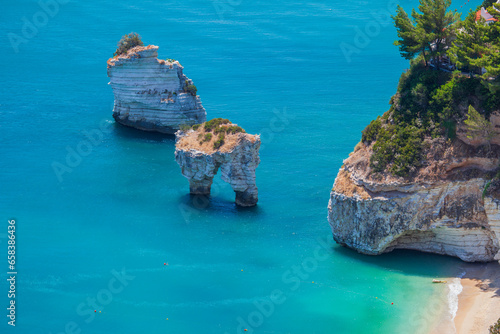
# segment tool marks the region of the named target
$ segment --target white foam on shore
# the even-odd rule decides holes
[[[456,277],[452,279],[450,283],[448,285],[449,290],[448,295],[448,301],[449,311],[451,316],[451,320],[453,321],[457,313],[458,309],[458,301],[459,301],[458,297],[461,292],[462,292],[463,288],[462,284],[461,283],[461,278],[465,275],[465,271]]]

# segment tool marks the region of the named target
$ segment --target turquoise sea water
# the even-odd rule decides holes
[[[408,66],[391,43],[397,36],[386,14],[394,9],[394,2],[342,1],[165,1],[64,1],[47,16],[37,1],[18,0],[3,4],[1,26],[0,155],[0,233],[1,283],[0,332],[10,333],[241,333],[310,333],[425,333],[438,313],[447,311],[447,287],[428,283],[434,278],[459,273],[461,262],[447,257],[404,251],[371,258],[333,244],[326,216],[330,189],[342,162],[360,139],[360,131],[387,108],[401,72]],[[112,117],[113,95],[106,74],[106,64],[120,36],[131,31],[139,32],[146,43],[160,45],[159,57],[178,59],[196,85],[209,118],[227,117],[250,132],[262,134],[261,164],[257,170],[260,203],[254,209],[235,208],[233,190],[217,177],[210,201],[188,196],[188,184],[174,160],[174,140],[170,137],[144,133],[115,125]],[[7,219],[16,219],[16,327],[7,326]],[[59,179],[53,171],[54,162],[65,164],[69,150],[86,151]],[[95,142],[85,147],[86,133],[94,134]],[[23,39],[21,44],[10,43],[14,33]],[[26,21],[38,23],[36,30],[25,28]],[[402,1],[409,10],[417,1]],[[360,30],[369,33],[364,39],[358,36]],[[346,57],[341,48],[354,52]]]

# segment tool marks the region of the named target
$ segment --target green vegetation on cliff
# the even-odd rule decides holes
[[[475,139],[477,138],[486,140],[488,143],[493,138],[496,133],[493,126],[491,122],[490,122],[477,112],[474,107],[470,104],[467,115],[467,119],[463,122],[467,125],[467,137],[470,139]]]
[[[497,324],[492,325],[489,330],[489,333],[492,334],[500,334],[500,319],[495,323]]]
[[[191,84],[186,86],[186,92],[190,93],[192,96],[196,96],[197,92],[197,87],[194,85]]]
[[[214,149],[218,149],[224,145],[226,137],[224,136],[227,134],[245,133],[245,130],[239,126],[233,124],[227,119],[219,118],[215,118],[202,124],[198,124],[191,126],[185,126],[181,127],[181,131],[187,131],[191,129],[195,131],[202,130],[198,137],[200,145],[206,142],[211,142],[214,135],[218,137],[213,144]]]
[[[236,125],[232,125],[233,124],[227,119],[217,118],[211,120],[204,123],[204,130],[207,132],[212,132],[215,134],[231,133],[232,134],[238,133],[240,132],[245,133],[245,130],[240,127]],[[227,126],[223,126],[221,125],[232,124]]]
[[[144,45],[139,34],[133,32],[126,35],[124,35],[120,40],[117,45],[117,48],[114,54],[114,56],[123,54],[127,53],[127,51],[137,46],[142,46]]]
[[[425,151],[432,139],[438,138],[455,139],[456,125],[470,119],[469,106],[477,113],[472,115],[476,128],[476,133],[481,132],[477,127],[488,123],[491,112],[500,109],[500,80],[495,66],[500,66],[500,61],[495,64],[491,57],[482,63],[470,57],[467,66],[482,64],[486,71],[485,75],[469,75],[460,71],[451,72],[439,69],[446,55],[456,51],[451,42],[462,23],[456,23],[456,15],[447,11],[449,0],[421,0],[418,13],[414,10],[412,14],[413,20],[399,6],[397,15],[393,17],[400,39],[395,44],[399,46],[402,56],[410,60],[410,69],[401,75],[396,94],[390,99],[390,110],[370,123],[362,132],[362,143],[373,144],[373,153],[370,159],[370,164],[374,172],[389,172],[394,175],[405,177],[409,176],[422,165]],[[500,47],[500,39],[491,37],[484,39],[476,39],[475,43],[482,43],[482,48],[489,48],[495,51],[498,58]],[[483,27],[489,36],[493,36],[496,31],[500,31],[500,22],[495,22]],[[473,21],[473,25],[486,23]],[[444,38],[442,29],[448,30]],[[488,56],[477,54],[479,58]],[[468,39],[462,38],[462,43]],[[471,12],[469,16],[476,16]],[[438,46],[436,38],[440,40]],[[494,64],[489,67],[488,62]],[[473,19],[469,17],[468,22]]]
[[[417,55],[421,55],[426,65],[428,64],[428,57],[435,58],[445,55],[446,51],[455,32],[456,23],[460,17],[456,12],[447,11],[451,4],[451,0],[421,0],[418,8],[420,12],[413,10],[410,18],[401,6],[397,5],[397,15],[393,17],[398,33],[399,38],[394,44],[399,46],[401,54],[405,59],[412,59]]]

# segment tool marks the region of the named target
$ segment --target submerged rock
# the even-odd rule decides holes
[[[182,174],[189,180],[190,194],[209,195],[214,177],[220,168],[222,173],[222,179],[230,184],[236,195],[236,204],[240,206],[255,206],[258,201],[258,190],[256,184],[255,171],[260,162],[259,151],[261,142],[259,135],[252,135],[244,132],[244,130],[226,120],[221,120],[228,122],[216,126],[212,131],[205,124],[210,124],[213,120],[187,131],[180,131],[176,133],[177,139],[176,143],[175,158],[181,169]]]
[[[500,148],[493,144],[490,150],[472,146],[458,139],[452,143],[441,140],[434,140],[427,155],[426,165],[411,180],[394,177],[388,174],[378,175],[372,173],[368,162],[373,150],[370,145],[359,144],[340,170],[333,186],[328,207],[328,218],[335,241],[362,253],[376,255],[396,249],[409,249],[455,256],[467,262],[500,260],[500,181],[494,178],[500,164]]]
[[[191,80],[183,74],[183,68],[177,60],[161,60],[157,58],[158,46],[150,45],[148,46],[138,46],[131,49],[124,55],[116,56],[108,60],[107,72],[115,98],[113,116],[118,123],[142,130],[173,134],[184,124],[190,125],[202,123],[206,120],[206,112],[202,105]]]

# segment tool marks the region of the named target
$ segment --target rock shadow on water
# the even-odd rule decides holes
[[[380,267],[381,269],[399,272],[410,275],[435,278],[437,276],[455,277],[463,271],[463,267],[467,264],[458,259],[450,256],[421,252],[415,250],[397,249],[390,252],[377,255],[368,255],[359,253],[351,249],[342,246],[338,246],[333,249],[337,254],[365,264],[371,266]]]
[[[145,131],[137,129],[116,123],[112,126],[113,132],[116,136],[126,140],[142,142],[147,142],[160,143],[169,142],[175,145],[175,135],[166,134],[162,133],[149,131]]]
[[[262,214],[262,209],[259,205],[248,207],[243,207],[238,205],[233,201],[219,196],[207,195],[198,195],[189,193],[179,197],[178,203],[183,212],[183,217],[188,218],[195,219],[201,215],[208,214],[224,214],[223,218],[228,218],[228,214],[240,218],[255,219]]]

